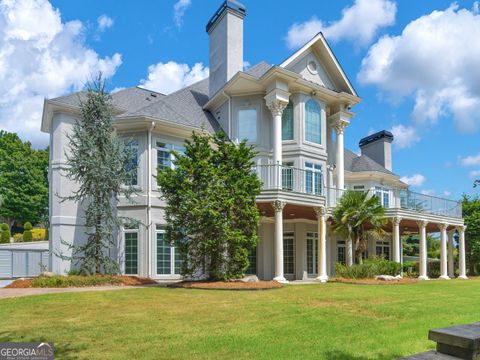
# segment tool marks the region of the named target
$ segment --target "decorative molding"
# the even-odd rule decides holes
[[[464,225],[462,226],[457,226],[456,228],[459,233],[464,232],[465,232],[465,231],[467,227],[468,226]]]
[[[402,220],[402,218],[400,217],[393,217],[392,219],[392,223],[397,226],[399,226]]]
[[[335,130],[337,135],[343,135],[344,131],[344,130],[349,124],[350,123],[346,121],[341,119],[337,119],[336,121],[332,123],[332,126]]]
[[[285,201],[280,200],[276,200],[272,202],[272,205],[276,213],[277,212],[282,212],[284,207],[285,207],[286,203]]]
[[[314,207],[314,210],[316,214],[317,219],[321,218],[319,217],[324,217],[326,215],[327,211],[326,207],[322,206],[318,207]]]
[[[273,116],[282,116],[284,110],[288,104],[289,103],[281,100],[270,100],[272,101],[267,101],[266,104]]]
[[[438,227],[442,232],[447,230],[447,229],[449,225],[446,223],[440,223],[439,222]]]
[[[417,221],[416,221],[419,227],[419,228],[423,228],[427,226],[428,225],[428,221],[426,220],[419,220]]]

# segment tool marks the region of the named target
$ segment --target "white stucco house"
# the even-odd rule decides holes
[[[402,261],[401,234],[420,233],[420,278],[428,279],[427,266],[426,233],[441,232],[441,278],[454,277],[453,258],[453,231],[459,232],[459,275],[465,277],[464,223],[460,204],[454,201],[411,192],[393,169],[391,145],[394,138],[388,131],[382,131],[359,140],[360,156],[344,147],[344,136],[348,136],[348,126],[355,118],[352,108],[361,101],[321,32],[279,65],[261,62],[244,71],[243,64],[243,29],[246,12],[244,7],[235,1],[225,1],[207,24],[210,54],[210,77],[169,95],[165,95],[138,87],[128,88],[112,95],[118,114],[115,119],[117,133],[134,140],[129,144],[137,153],[137,173],[132,182],[139,190],[134,205],[122,200],[118,205],[119,214],[138,219],[144,225],[136,229],[122,229],[114,256],[118,257],[123,272],[158,279],[179,279],[179,258],[175,248],[164,240],[164,205],[154,178],[158,168],[172,166],[171,149],[181,150],[185,139],[191,135],[192,130],[223,131],[235,142],[246,138],[258,151],[256,171],[263,183],[263,189],[257,201],[261,217],[258,248],[251,255],[250,272],[263,279],[287,280],[314,279],[325,281],[333,274],[335,262],[346,262],[345,240],[331,233],[330,218],[333,208],[345,189],[370,191],[380,197],[389,221],[385,228],[389,234],[381,241],[370,241],[367,253],[381,255],[398,262]],[[80,205],[70,202],[61,202],[57,195],[67,196],[75,186],[62,173],[69,147],[67,136],[79,114],[79,99],[85,94],[81,92],[45,101],[41,130],[50,135],[50,269],[58,273],[65,273],[72,265],[54,255],[56,250],[65,249],[60,239],[79,244],[84,240]]]

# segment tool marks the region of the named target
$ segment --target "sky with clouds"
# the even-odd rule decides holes
[[[331,1],[302,0],[294,3],[286,0],[244,0],[247,10],[245,22],[245,65],[254,64],[262,60],[277,65],[319,31],[323,32],[363,102],[351,109],[357,114],[346,131],[346,145],[357,153],[359,138],[384,128],[394,133],[393,164],[395,172],[416,191],[443,197],[458,198],[463,192],[474,193],[473,180],[480,177],[480,43],[480,3],[476,1],[426,1],[365,0]],[[138,85],[162,92],[169,93],[208,76],[208,37],[205,31],[205,25],[221,1],[189,0],[167,0],[146,2],[109,0],[0,0],[0,128],[15,132],[38,147],[46,146],[48,137],[39,130],[44,99],[58,96],[82,89],[92,74],[101,71],[107,76],[111,91]]]

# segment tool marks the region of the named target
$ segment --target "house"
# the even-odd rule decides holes
[[[137,154],[137,171],[131,182],[140,190],[133,205],[122,199],[118,205],[118,214],[137,219],[143,224],[136,228],[123,229],[119,236],[117,249],[111,255],[119,258],[123,273],[162,279],[179,279],[180,260],[175,248],[164,240],[164,205],[154,179],[157,169],[172,166],[172,150],[182,151],[184,140],[195,130],[204,129],[211,132],[221,129],[235,142],[246,138],[258,151],[256,171],[264,185],[257,201],[261,217],[259,246],[250,256],[251,266],[248,272],[257,274],[260,278],[280,281],[314,278],[324,282],[332,275],[336,261],[352,263],[346,240],[331,233],[329,221],[333,209],[345,189],[363,190],[378,195],[386,211],[388,222],[384,229],[390,234],[380,241],[368,241],[368,253],[380,255],[398,262],[402,261],[401,234],[420,233],[420,278],[428,279],[427,266],[426,235],[430,232],[441,232],[441,275],[446,279],[453,276],[453,232],[459,233],[459,275],[465,277],[465,256],[464,223],[459,202],[411,192],[393,169],[391,145],[394,138],[387,130],[360,139],[361,155],[344,148],[344,136],[348,134],[348,125],[355,120],[352,108],[361,101],[321,32],[279,65],[261,62],[244,71],[243,45],[244,7],[235,1],[225,1],[207,24],[210,53],[210,77],[169,95],[136,87],[125,89],[112,95],[118,114],[115,119],[117,133],[130,139],[128,144]],[[68,254],[68,250],[60,240],[80,244],[85,237],[81,218],[82,210],[79,204],[67,201],[61,202],[58,196],[68,195],[76,186],[62,174],[68,150],[67,135],[79,114],[79,101],[85,94],[81,92],[45,101],[41,131],[50,134],[50,269],[58,273],[65,273],[72,265],[54,254],[60,250]]]

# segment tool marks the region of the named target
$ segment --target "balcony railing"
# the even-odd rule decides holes
[[[331,207],[335,207],[345,191],[340,189],[325,187],[323,185],[323,175],[321,171],[317,170],[301,169],[288,166],[271,164],[273,165],[257,165],[254,170],[258,175],[262,182],[262,190],[278,190],[310,195],[325,197],[327,206]],[[383,193],[381,201],[385,208],[392,209],[404,209],[424,213],[457,218],[462,218],[462,207],[461,202],[418,193],[405,189],[390,189]],[[366,190],[373,195],[377,192],[374,190]]]
[[[315,170],[301,169],[289,166],[272,164],[273,165],[256,165],[255,170],[262,182],[262,190],[280,190],[312,195],[319,196],[324,196],[322,173],[321,171]]]

